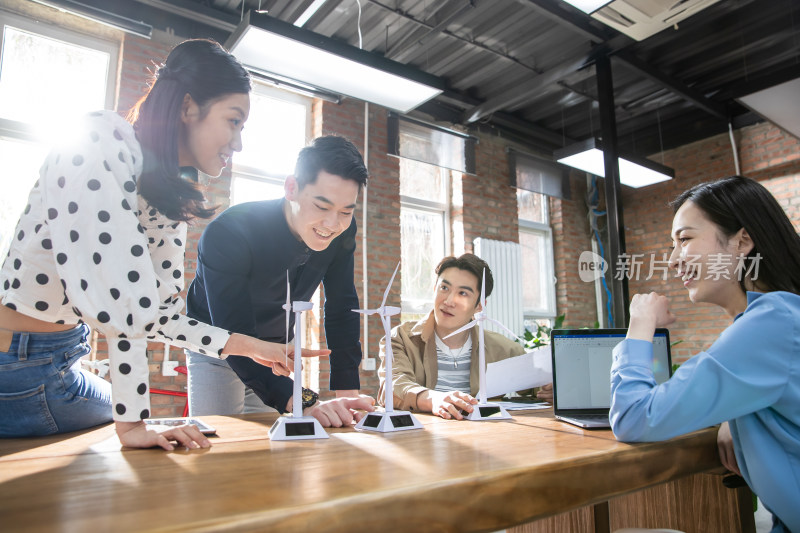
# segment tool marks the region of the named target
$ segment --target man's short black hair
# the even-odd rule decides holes
[[[353,143],[342,137],[330,135],[316,138],[312,143],[301,150],[298,156],[294,174],[300,190],[306,185],[315,183],[321,170],[358,183],[359,189],[367,184],[368,172],[360,153]]]
[[[480,295],[481,285],[485,268],[485,274],[486,286],[485,297],[489,297],[493,288],[493,278],[491,270],[489,266],[485,261],[473,254],[469,253],[465,253],[459,257],[449,256],[442,259],[435,269],[435,273],[439,276],[445,270],[454,267],[472,273],[477,278],[478,296],[478,303],[480,303]]]

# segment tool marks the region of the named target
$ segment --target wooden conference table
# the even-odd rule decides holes
[[[549,410],[513,412],[514,421],[456,422],[418,414],[425,429],[386,434],[332,428],[329,440],[271,442],[266,434],[276,414],[247,415],[240,417],[202,417],[218,429],[211,450],[174,451],[122,449],[111,426],[56,437],[0,440],[0,531],[31,531],[293,531],[493,531],[525,523],[516,532],[552,531],[557,532],[607,531],[619,527],[671,527],[693,532],[753,531],[749,492],[722,488],[719,475],[697,474],[720,467],[712,428],[662,443],[625,444],[616,441],[610,431],[586,431],[554,420]]]

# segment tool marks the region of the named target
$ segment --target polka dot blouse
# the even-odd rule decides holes
[[[136,181],[142,169],[142,152],[131,125],[114,112],[104,111],[89,115],[71,140],[57,147],[48,155],[16,229],[9,253],[0,271],[0,300],[3,305],[40,320],[68,324],[83,322],[105,334],[108,340],[112,387],[114,420],[130,422],[147,418],[150,412],[148,360],[145,353],[148,340],[161,341],[209,355],[219,356],[230,335],[227,331],[191,319],[182,314],[183,302],[179,295],[184,286],[184,251],[188,225],[165,218],[136,193]]]

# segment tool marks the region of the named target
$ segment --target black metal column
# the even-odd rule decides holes
[[[609,256],[608,260],[609,266],[607,277],[612,295],[612,310],[615,327],[627,327],[629,320],[629,311],[628,307],[629,297],[627,277],[617,278],[621,271],[619,265],[621,255],[626,252],[621,188],[619,174],[617,136],[611,63],[608,55],[602,55],[596,59],[596,74],[602,135],[602,146],[604,153],[605,179],[605,194],[607,213],[609,244],[608,248]]]

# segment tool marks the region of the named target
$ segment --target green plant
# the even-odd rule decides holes
[[[552,327],[536,323],[537,328],[535,333],[528,329],[526,329],[522,337],[522,345],[529,351],[541,346],[549,345],[550,341],[550,333],[552,329],[559,329],[562,327],[565,317],[564,313],[555,318],[554,322]]]

